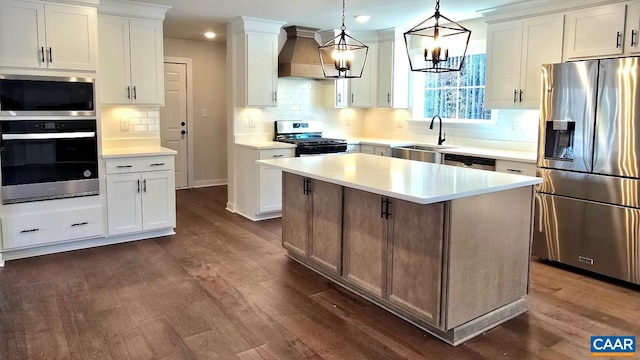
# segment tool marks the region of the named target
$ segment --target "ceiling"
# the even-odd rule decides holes
[[[215,41],[225,41],[226,22],[233,17],[246,16],[285,22],[289,25],[300,25],[318,28],[323,30],[339,28],[341,24],[341,12],[342,2],[337,0],[170,0],[137,0],[143,2],[171,6],[164,23],[164,33],[166,37],[197,40],[204,40],[203,33],[210,30],[217,34]],[[434,13],[435,0],[346,0],[345,23],[348,30],[353,31],[376,30],[395,27],[407,30]],[[441,14],[457,21],[479,17],[478,10],[523,1],[525,0],[441,0]],[[371,15],[371,20],[365,24],[356,23],[354,15]]]

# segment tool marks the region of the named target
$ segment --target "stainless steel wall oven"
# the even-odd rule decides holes
[[[94,79],[86,77],[63,77],[41,76],[7,75],[0,75],[0,116],[83,116],[92,117],[96,116],[94,91],[95,93]]]
[[[0,152],[2,185],[1,190],[3,204],[80,196],[95,195],[99,194],[97,139],[96,119],[53,120],[8,120],[0,121]]]

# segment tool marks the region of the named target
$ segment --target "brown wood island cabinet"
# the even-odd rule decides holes
[[[526,311],[523,298],[527,293],[531,231],[532,185],[427,204],[416,203],[290,173],[283,171],[283,246],[290,257],[346,288],[424,329],[452,345],[456,345]]]

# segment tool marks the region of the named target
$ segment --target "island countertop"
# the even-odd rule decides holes
[[[291,173],[373,193],[421,204],[428,204],[538,184],[542,182],[540,178],[472,169],[365,154],[355,153],[349,154],[258,160],[259,164],[279,169]]]

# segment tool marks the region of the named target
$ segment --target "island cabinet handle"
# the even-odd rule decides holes
[[[271,157],[276,158],[281,158],[285,156],[282,154],[276,154]]]
[[[388,219],[389,219],[390,213],[390,205],[391,201],[387,198],[381,198],[381,218]]]
[[[305,195],[309,195],[310,191],[309,187],[310,179],[308,178],[304,178],[303,181],[303,194]]]
[[[522,173],[522,170],[516,169],[512,169],[510,168],[506,170],[509,172],[518,173]]]

